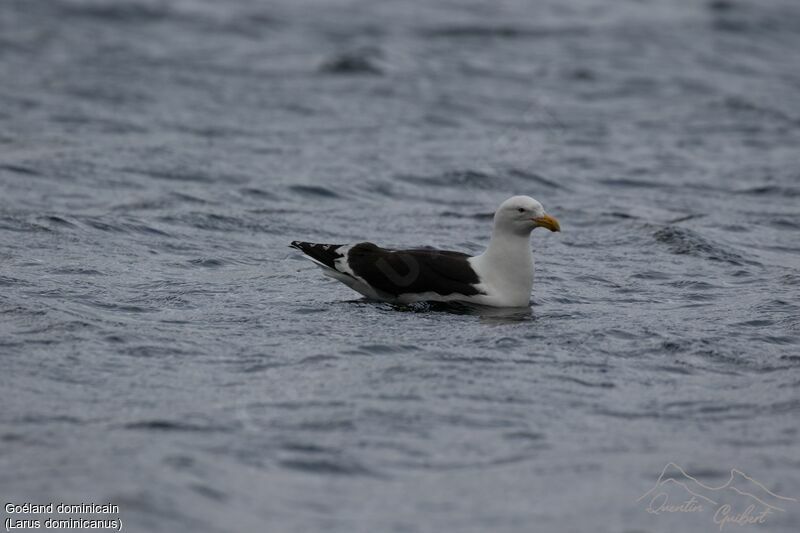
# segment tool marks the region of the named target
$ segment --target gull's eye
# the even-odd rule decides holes
[[[521,213],[525,212],[525,209],[523,208],[518,208],[517,211]]]

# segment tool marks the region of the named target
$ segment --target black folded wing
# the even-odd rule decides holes
[[[347,255],[348,265],[353,273],[378,291],[395,296],[407,293],[418,293],[433,292],[444,296],[452,294],[473,295],[482,293],[476,287],[480,280],[468,261],[469,255],[457,252],[426,249],[393,250],[381,248],[372,243],[354,244]]]

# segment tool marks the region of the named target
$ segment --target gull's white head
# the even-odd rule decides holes
[[[557,220],[546,213],[542,204],[533,198],[526,196],[514,196],[503,202],[496,211],[494,217],[494,225],[496,230],[508,231],[521,235],[527,235],[537,227],[544,227],[553,231],[560,231],[560,226]]]

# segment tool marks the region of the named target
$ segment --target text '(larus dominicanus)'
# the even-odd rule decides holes
[[[431,249],[386,249],[369,242],[348,245],[320,244],[298,241],[292,241],[291,246],[300,250],[322,268],[325,274],[340,281],[368,298],[400,304],[406,304],[423,301],[460,302],[498,307],[524,307],[529,305],[533,281],[534,264],[530,239],[531,230],[541,226],[555,232],[561,230],[557,220],[546,213],[540,202],[528,196],[515,196],[502,203],[495,213],[492,235],[487,248],[481,255],[473,256],[460,252]]]

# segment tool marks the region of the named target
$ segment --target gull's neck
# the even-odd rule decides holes
[[[516,233],[505,228],[499,227],[495,224],[489,244],[485,252],[481,256],[485,262],[492,264],[493,268],[501,268],[504,266],[522,268],[532,273],[533,264],[532,249],[530,238],[530,232],[522,233]]]
[[[484,283],[512,306],[521,306],[528,305],[533,282],[533,270],[534,266],[530,236],[530,232],[518,233],[506,228],[495,225],[489,245],[484,253],[474,258],[482,279]]]

